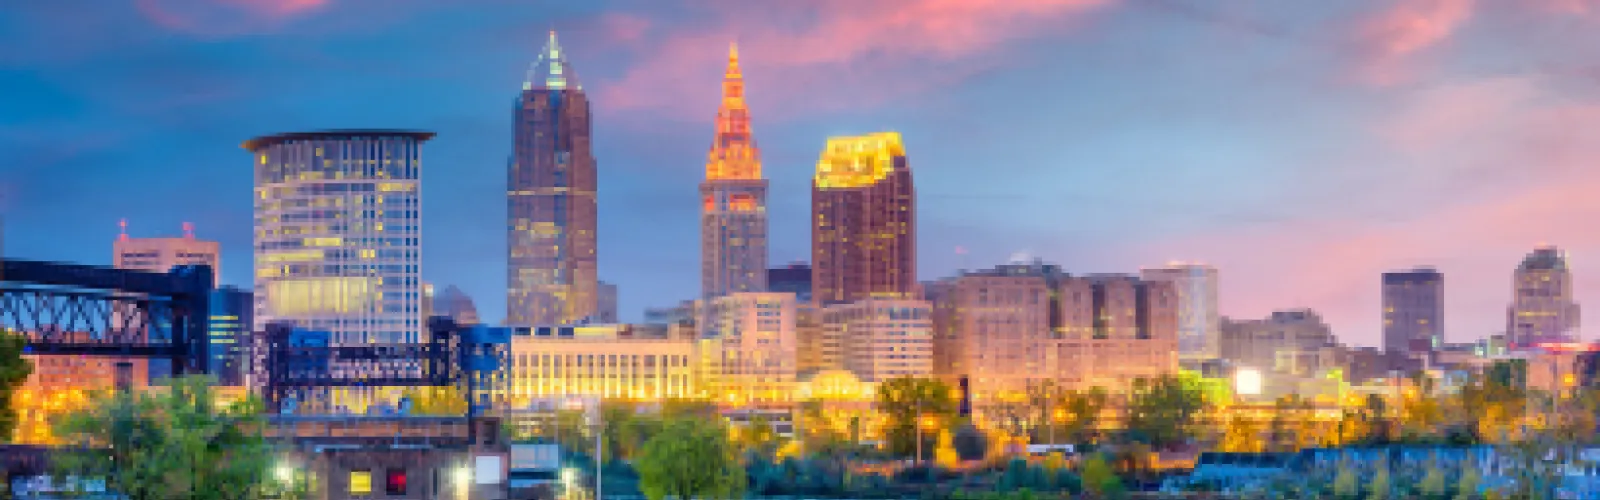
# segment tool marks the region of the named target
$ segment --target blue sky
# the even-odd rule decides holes
[[[1206,2],[1194,0],[811,0],[798,1],[267,0],[63,0],[8,3],[0,12],[0,196],[8,256],[109,264],[118,220],[127,218],[132,236],[176,235],[185,220],[223,246],[223,281],[250,286],[251,164],[238,143],[258,134],[331,128],[421,128],[440,133],[424,150],[424,276],[433,283],[463,287],[490,321],[504,315],[504,183],[512,100],[547,31],[556,28],[595,107],[595,146],[600,165],[600,276],[620,285],[623,318],[694,295],[698,286],[697,190],[711,136],[727,43],[739,41],[755,130],[771,185],[772,262],[808,259],[809,176],[826,137],[894,129],[904,134],[919,196],[919,275],[931,279],[1025,255],[1057,262],[1076,272],[1126,272],[1176,259],[1208,262],[1222,269],[1222,313],[1249,318],[1287,307],[1315,307],[1349,343],[1378,342],[1380,272],[1424,263],[1447,274],[1447,339],[1466,340],[1503,329],[1512,267],[1537,243],[1557,244],[1572,253],[1580,301],[1600,288],[1588,264],[1600,248],[1593,222],[1600,210],[1600,1],[1372,0],[1332,2]]]

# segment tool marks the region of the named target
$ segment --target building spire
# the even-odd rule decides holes
[[[540,89],[547,90],[581,89],[575,74],[565,56],[558,41],[556,31],[551,29],[547,42],[536,61],[529,69],[523,86],[524,90]]]
[[[745,104],[744,83],[739,62],[737,43],[730,43],[728,63],[722,87],[722,98],[717,117],[717,131],[707,164],[707,179],[761,179],[761,165],[750,127],[749,111]]]

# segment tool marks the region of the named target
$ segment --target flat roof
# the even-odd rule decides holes
[[[431,139],[436,133],[428,131],[392,129],[336,129],[330,130],[303,132],[292,132],[260,136],[248,140],[242,143],[242,147],[253,152],[263,148],[295,140],[322,139],[343,139],[359,137],[388,136],[395,136],[411,138],[420,142]]]

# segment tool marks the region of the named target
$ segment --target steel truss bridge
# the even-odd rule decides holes
[[[213,272],[208,266],[180,266],[167,273],[138,271],[54,262],[5,259],[0,260],[0,328],[19,332],[27,338],[26,354],[133,357],[171,360],[173,375],[205,373],[209,338],[208,331]]]

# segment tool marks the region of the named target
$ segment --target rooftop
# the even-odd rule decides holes
[[[246,141],[241,145],[244,149],[254,152],[264,148],[292,141],[315,140],[322,139],[343,140],[363,138],[376,138],[393,137],[408,138],[421,142],[432,138],[437,134],[427,131],[390,129],[337,129],[330,130],[303,132],[292,132],[261,136]]]

